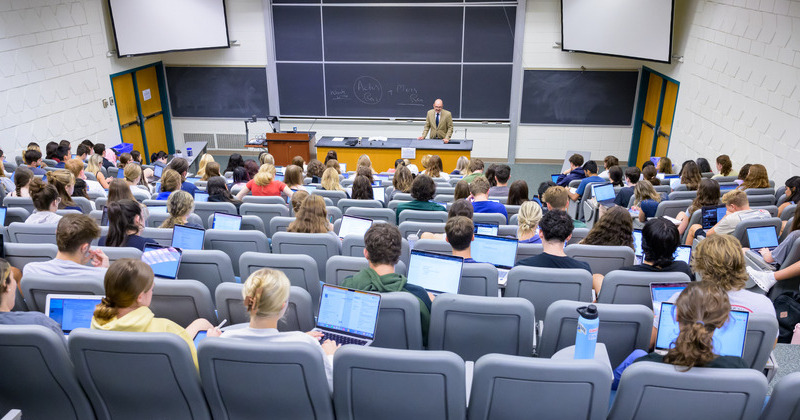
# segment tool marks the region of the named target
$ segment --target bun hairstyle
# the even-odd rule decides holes
[[[116,317],[120,308],[128,308],[135,304],[140,294],[147,291],[152,287],[154,280],[154,275],[150,266],[138,259],[124,258],[116,261],[109,267],[104,278],[105,296],[96,307],[94,313],[94,318],[103,324]]]
[[[45,184],[39,177],[33,177],[28,185],[30,194],[35,208],[39,211],[50,211],[50,207],[53,202],[59,198],[59,194],[55,186],[49,184]]]
[[[75,181],[74,175],[66,169],[61,169],[53,171],[47,171],[46,176],[49,184],[55,186],[59,196],[61,197],[61,202],[58,208],[64,208],[68,206],[76,206],[67,188],[71,185],[74,187]]]
[[[727,294],[718,286],[710,282],[690,282],[679,296],[675,304],[676,318],[679,324],[680,332],[673,348],[669,350],[663,362],[681,366],[687,366],[687,370],[693,367],[702,367],[709,363],[716,357],[713,352],[713,335],[716,329],[722,327],[728,319],[731,307]]]
[[[270,317],[279,315],[288,299],[291,285],[289,280],[282,271],[267,268],[263,268],[251,274],[244,283],[242,293],[245,309],[251,316],[262,317]]]
[[[291,199],[291,203],[292,209],[295,215],[299,212],[303,202],[310,194],[305,190],[299,190],[292,195]]]

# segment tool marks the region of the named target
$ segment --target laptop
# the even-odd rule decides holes
[[[202,250],[204,240],[205,230],[201,228],[192,227],[185,225],[175,225],[173,229],[172,246],[177,248],[191,250]]]
[[[316,191],[317,187],[315,186],[307,185],[305,185],[303,186],[308,193],[311,194],[315,191]]]
[[[498,224],[474,223],[474,233],[484,235],[498,236],[499,226]]]
[[[713,353],[723,356],[734,356],[741,357],[744,350],[747,327],[749,316],[748,312],[731,310],[728,321],[720,328],[714,331],[712,341]],[[660,310],[660,315],[658,332],[655,349],[659,354],[664,354],[672,347],[678,336],[680,330],[675,315],[675,305],[667,302],[662,302]]]
[[[498,268],[498,284],[505,285],[508,273],[515,263],[516,259],[518,243],[517,238],[509,238],[494,236],[476,234],[471,246],[471,256],[475,261],[489,263]]]
[[[0,226],[5,226],[5,222],[7,214],[7,207],[3,206],[0,206]]]
[[[242,216],[238,215],[229,214],[225,213],[215,212],[213,216],[211,229],[226,230],[232,230],[237,231],[241,229],[242,220]]]
[[[654,312],[655,313],[660,313],[660,309],[662,302],[667,302],[674,296],[682,292],[688,284],[688,282],[654,282],[650,284],[650,291]]]
[[[354,290],[328,284],[323,284],[320,299],[319,313],[314,331],[319,331],[323,333],[322,342],[328,339],[332,340],[341,345],[352,344],[368,346],[373,342],[377,323],[381,297],[378,293]]]
[[[739,186],[735,184],[730,184],[728,185],[720,185],[720,192],[724,194],[725,193],[733,190],[737,188]]]
[[[45,312],[49,317],[60,325],[64,334],[67,335],[73,330],[77,328],[90,328],[93,315],[95,308],[101,301],[104,296],[94,295],[49,294],[46,296],[46,303]]]
[[[557,183],[558,181],[558,179],[561,174],[551,174],[551,178],[552,182]]]
[[[186,180],[186,182],[188,182],[192,184],[196,184],[199,181],[201,181],[201,178],[197,177],[187,177]]]
[[[673,259],[676,261],[682,261],[688,264],[690,263],[692,251],[692,247],[685,245],[679,245],[673,255]]]
[[[762,226],[758,227],[750,227],[746,229],[747,234],[750,247],[753,250],[758,250],[762,248],[766,248],[772,251],[778,246],[778,237],[775,228],[771,226]]]
[[[642,230],[638,229],[633,229],[633,240],[635,255],[635,259],[634,264],[638,265],[642,263],[643,258],[642,239]]]
[[[592,184],[593,191],[592,193],[596,200],[598,205],[602,205],[606,207],[613,207],[616,196],[613,185],[610,183],[603,184]]]
[[[153,166],[153,177],[156,179],[160,179],[162,175],[163,171],[165,167],[161,165],[157,164]]]
[[[459,289],[462,269],[463,265],[463,258],[455,256],[435,253],[417,250],[412,249],[408,269],[408,282],[421,287],[435,295],[443,293],[448,293],[457,294]]]
[[[339,231],[339,238],[343,238],[348,235],[355,235],[363,238],[367,230],[372,226],[373,220],[355,216],[343,215]]]
[[[156,181],[154,185],[154,190],[152,190],[156,193],[160,193],[161,191],[161,183],[160,181]]]
[[[373,186],[372,188],[373,194],[373,198],[382,202],[386,201],[385,200],[385,187],[379,186]]]
[[[340,173],[346,173],[347,171],[347,164],[345,163],[339,163],[340,169]]]
[[[147,206],[149,213],[154,214],[167,214],[167,209],[166,205],[156,205],[154,206]]]
[[[276,172],[274,179],[278,181],[284,182],[284,173],[282,172]]]
[[[198,192],[200,191],[194,193],[194,201],[197,202],[208,202],[209,194],[206,192]]]
[[[722,205],[716,206],[706,206],[702,207],[701,212],[701,223],[703,229],[710,229],[714,227],[727,213],[726,206]]]
[[[172,247],[168,247],[155,244],[145,244],[143,253],[141,259],[151,267],[156,277],[172,279],[176,279],[182,255],[181,249]]]

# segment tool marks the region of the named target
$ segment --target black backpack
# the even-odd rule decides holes
[[[795,325],[800,323],[800,292],[796,291],[788,291],[779,295],[774,301],[774,305],[779,326],[779,337],[778,342],[783,343],[790,343],[794,332]]]

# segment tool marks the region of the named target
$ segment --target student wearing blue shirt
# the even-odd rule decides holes
[[[27,149],[24,154],[24,159],[25,163],[33,173],[35,175],[45,175],[46,171],[40,167],[42,160],[42,156],[41,152],[33,149]]]
[[[556,185],[561,186],[568,187],[571,181],[585,178],[584,169],[583,170],[584,159],[582,155],[578,154],[573,154],[568,160],[570,164],[570,169],[561,174],[557,179]]]
[[[655,216],[658,205],[662,198],[660,194],[656,191],[650,182],[638,182],[634,189],[634,205],[630,208],[633,210],[638,210],[639,212],[638,220],[643,223],[647,221],[647,219]]]
[[[185,159],[176,157],[169,164],[166,168],[175,170],[181,177],[182,184],[181,185],[181,190],[188,192],[193,198],[197,188],[195,185],[190,182],[186,182],[187,173],[189,168],[189,164]]]
[[[569,192],[570,199],[574,201],[579,201],[583,195],[588,184],[593,183],[603,183],[606,181],[597,175],[597,164],[593,161],[587,161],[583,166],[584,173],[586,177],[582,180],[575,193]]]
[[[505,206],[503,204],[489,200],[487,194],[490,187],[488,180],[482,176],[475,179],[469,186],[471,195],[473,196],[473,207],[474,213],[498,213],[504,215],[507,222],[508,216]]]
[[[474,224],[472,220],[464,216],[457,216],[449,218],[445,226],[445,240],[452,246],[452,255],[462,257],[464,263],[477,263],[471,256],[471,243],[474,239]]]

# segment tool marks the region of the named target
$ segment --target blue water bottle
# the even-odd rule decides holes
[[[574,359],[593,359],[594,357],[599,325],[598,311],[596,305],[588,305],[577,309],[580,316],[578,320],[575,347]]]

